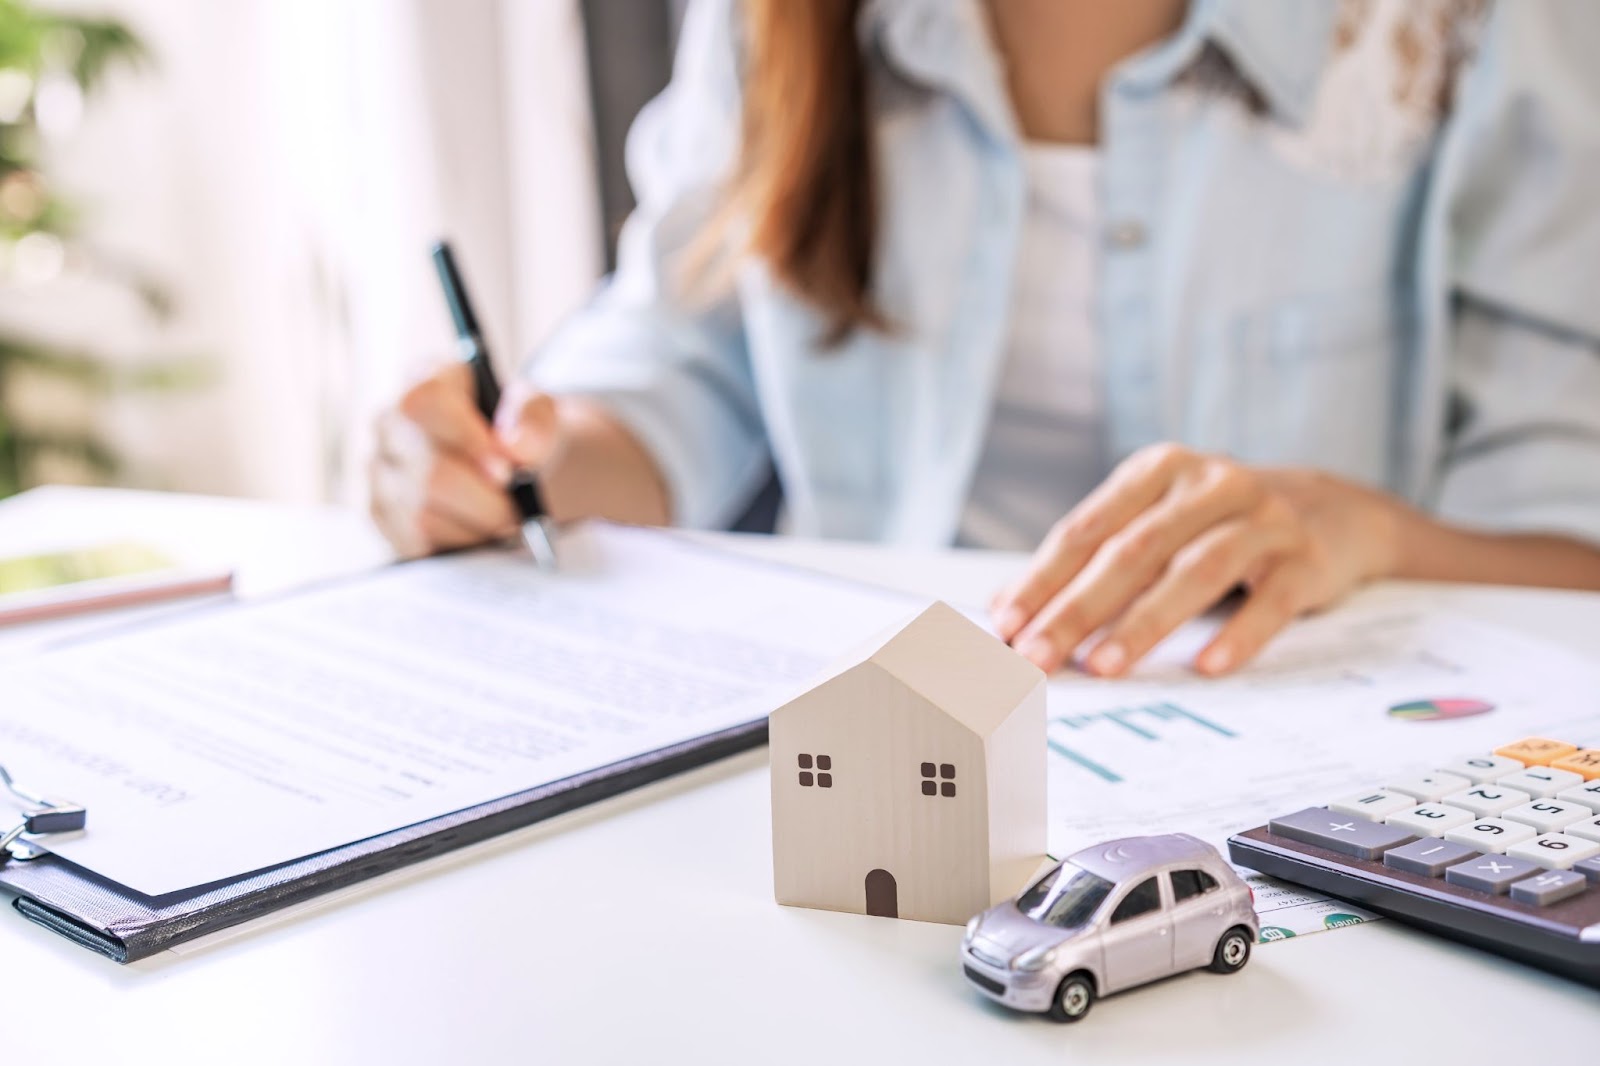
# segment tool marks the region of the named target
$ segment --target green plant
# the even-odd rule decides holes
[[[164,321],[172,309],[164,289],[141,272],[94,249],[81,239],[81,216],[47,177],[41,160],[52,117],[58,125],[101,87],[106,73],[117,67],[148,67],[149,53],[134,33],[119,21],[42,10],[20,0],[0,0],[0,285],[18,289],[39,284],[64,271],[81,271],[130,287],[151,316]],[[37,470],[50,463],[67,463],[92,478],[109,478],[120,466],[116,452],[96,432],[29,422],[23,417],[17,397],[27,382],[94,397],[131,389],[167,388],[194,383],[200,373],[197,362],[153,362],[131,369],[98,358],[94,352],[65,348],[0,322],[0,499],[30,485]]]

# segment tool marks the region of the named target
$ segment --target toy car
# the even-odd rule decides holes
[[[1075,1022],[1086,1016],[1096,998],[1204,965],[1219,973],[1234,973],[1245,965],[1260,932],[1251,890],[1216,850],[1190,834],[1173,834],[1114,840],[1077,852],[1042,876],[1016,898],[993,907],[969,921],[962,945],[963,970],[968,980],[991,998],[1016,1010],[1046,1013],[1057,1022]]]

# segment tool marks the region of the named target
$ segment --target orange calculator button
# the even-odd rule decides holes
[[[1580,774],[1587,780],[1600,779],[1600,749],[1583,749],[1556,759],[1549,764],[1553,768],[1566,770]]]
[[[1495,754],[1515,759],[1528,765],[1551,765],[1553,761],[1570,755],[1579,750],[1575,745],[1544,738],[1532,737],[1495,749]]]

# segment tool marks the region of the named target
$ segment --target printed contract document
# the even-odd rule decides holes
[[[763,717],[839,653],[910,614],[916,603],[895,594],[717,552],[671,534],[598,525],[576,531],[563,545],[563,571],[545,574],[521,554],[489,553],[425,560],[276,600],[200,613],[0,668],[0,757],[21,781],[87,805],[88,829],[74,839],[43,838],[51,851],[116,883],[151,896],[194,888],[327,850]]]

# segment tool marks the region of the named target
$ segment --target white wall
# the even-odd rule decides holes
[[[146,264],[175,290],[181,310],[169,329],[155,332],[115,290],[71,280],[0,295],[0,317],[127,358],[162,350],[213,354],[222,379],[202,395],[121,403],[104,417],[143,475],[170,487],[298,500],[359,501],[370,417],[430,358],[446,358],[454,349],[426,249],[436,234],[452,235],[501,361],[511,364],[587,293],[601,266],[577,0],[105,0],[95,7],[127,19],[158,54],[156,70],[117,77],[68,141],[54,146],[54,173],[91,209],[89,235],[120,256]]]

